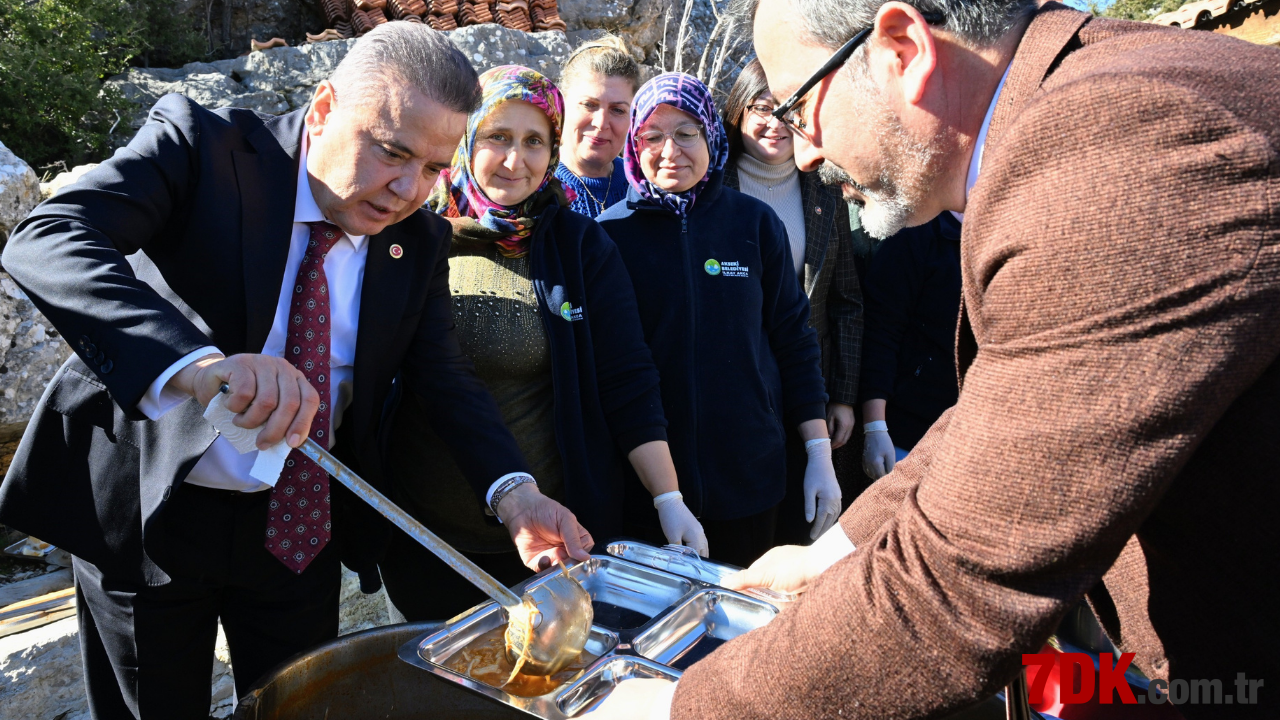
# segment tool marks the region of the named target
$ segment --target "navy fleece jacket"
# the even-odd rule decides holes
[[[825,415],[826,396],[816,335],[808,325],[809,303],[794,273],[784,224],[766,204],[722,185],[723,172],[716,172],[684,218],[643,199],[634,191],[596,219],[618,246],[634,285],[642,326],[661,378],[661,397],[668,421],[669,443],[686,503],[695,514],[713,520],[732,520],[759,513],[779,503],[785,491],[785,429]]]
[[[555,205],[546,210],[536,226],[531,247],[531,277],[549,339],[553,379],[555,434],[564,472],[565,502],[599,544],[622,532],[625,468],[631,471],[625,455],[643,443],[667,439],[657,371],[641,332],[632,285],[615,245],[594,220]]]
[[[961,223],[946,211],[927,224],[903,230],[882,243],[871,260],[863,290],[866,311],[860,396],[862,400],[887,399],[886,414],[890,437],[896,446],[910,451],[943,412],[957,402],[959,390],[955,360],[955,337],[960,308],[961,286],[960,247]]]

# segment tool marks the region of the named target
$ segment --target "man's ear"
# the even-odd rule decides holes
[[[901,2],[888,2],[878,11],[868,51],[874,77],[879,69],[900,86],[903,101],[908,104],[918,104],[924,96],[927,84],[937,64],[937,50],[932,32],[926,21],[916,8]]]
[[[306,118],[306,123],[312,135],[321,135],[331,112],[337,108],[336,90],[328,80],[324,80],[316,87]]]

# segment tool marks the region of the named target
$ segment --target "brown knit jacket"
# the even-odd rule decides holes
[[[903,463],[859,498],[840,521],[858,550],[828,570],[802,599],[769,625],[728,644],[686,672],[674,696],[676,720],[934,717],[994,693],[1020,670],[1021,653],[1037,652],[1065,612],[1087,595],[1110,635],[1151,677],[1221,680],[1224,694],[1234,694],[1237,673],[1265,681],[1256,706],[1180,705],[1184,717],[1280,717],[1280,303],[1280,51],[1209,33],[1098,19],[1051,2],[1038,12],[1021,41],[990,127],[982,171],[968,203],[962,237],[963,312],[958,341],[961,396]]]

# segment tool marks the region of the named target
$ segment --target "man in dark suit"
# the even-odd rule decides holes
[[[796,163],[841,183],[847,199],[864,205],[863,227],[879,238],[947,211],[964,214],[960,245],[962,311],[957,336],[958,398],[903,461],[859,497],[832,530],[808,548],[778,547],[728,584],[807,588],[805,597],[766,626],[733,641],[687,670],[665,697],[625,683],[613,699],[617,711],[600,716],[690,719],[939,717],[993,693],[1019,674],[1025,654],[1039,651],[1065,614],[1085,598],[1125,658],[1100,657],[1101,668],[1132,663],[1176,699],[1185,718],[1276,718],[1280,656],[1277,507],[1280,502],[1280,98],[1280,51],[1212,33],[1109,20],[1038,0],[751,0],[757,50],[775,97],[797,100],[783,118],[797,130]],[[1107,675],[1094,686],[1115,703]]]
[[[380,443],[394,380],[422,398],[481,501],[506,522],[527,565],[584,555],[592,540],[567,510],[538,493],[517,446],[454,336],[448,284],[449,224],[419,209],[442,167],[447,167],[479,93],[475,71],[443,35],[421,26],[393,22],[365,36],[316,92],[310,109],[275,118],[241,110],[206,111],[179,95],[164,97],[132,143],[75,185],[36,209],[14,232],[3,255],[4,265],[77,352],[51,381],[0,490],[0,521],[62,546],[74,555],[85,671],[91,710],[96,718],[207,718],[216,621],[226,629],[239,694],[277,662],[336,635],[340,560],[359,573],[367,592],[378,588],[375,564],[390,527],[295,450],[272,488],[249,475],[255,453],[241,455],[202,418],[204,407],[226,382],[236,426],[258,428],[258,448],[315,438],[375,484],[386,488]]]

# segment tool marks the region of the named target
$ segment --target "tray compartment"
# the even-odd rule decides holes
[[[569,574],[579,581],[593,600],[594,625],[617,631],[625,631],[641,627],[665,611],[694,590],[694,584],[687,579],[644,566],[607,556],[592,556],[590,560],[579,563],[569,569]],[[541,580],[534,580],[529,587],[535,587]]]
[[[501,609],[496,603],[487,602],[472,610],[469,614],[458,617],[442,630],[427,638],[419,647],[419,655],[428,662],[440,664],[484,633],[506,623]],[[608,630],[594,625],[584,650],[594,655],[603,657],[617,645],[617,636]]]
[[[768,624],[779,611],[772,605],[728,591],[709,589],[693,595],[633,640],[632,647],[637,654],[661,664],[684,670],[720,645],[749,631]]]
[[[597,707],[619,682],[631,679],[663,679],[677,681],[682,673],[640,657],[618,655],[600,659],[580,678],[561,693],[556,702],[559,710],[567,717],[572,717]]]
[[[633,541],[619,541],[607,545],[606,552],[613,556],[680,576],[721,587],[726,577],[742,569],[735,566],[701,558],[689,547],[669,545],[660,548]],[[798,594],[780,592],[764,588],[751,588],[739,592],[777,605],[793,602]]]
[[[432,671],[438,674],[447,674],[466,681],[466,683],[482,686],[490,695],[520,699],[500,688],[451,669],[445,665],[450,658],[482,635],[506,624],[503,614],[498,604],[490,602],[477,607],[469,614],[457,618],[442,630],[427,638],[418,647],[417,654],[423,660],[437,667]],[[618,643],[618,637],[608,630],[593,626],[584,650],[597,658],[602,658],[612,651]],[[561,685],[547,692],[546,697],[562,691],[566,685]]]

